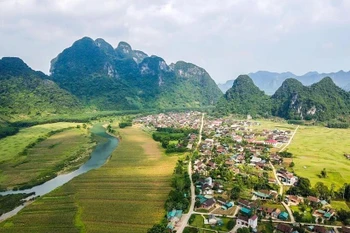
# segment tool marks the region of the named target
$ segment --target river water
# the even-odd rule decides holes
[[[60,175],[40,185],[27,189],[23,190],[11,191],[0,192],[0,195],[14,194],[25,193],[30,193],[35,192],[35,196],[41,196],[46,194],[50,192],[56,188],[61,186],[69,181],[75,177],[94,169],[101,167],[107,160],[118,145],[118,140],[114,137],[110,135],[105,132],[105,128],[102,127],[102,124],[97,124],[92,127],[91,132],[95,134],[108,140],[102,142],[97,145],[93,151],[89,160],[78,169],[70,173]],[[20,206],[13,210],[10,215],[12,216],[25,206]],[[5,213],[0,219],[1,221],[6,215]]]

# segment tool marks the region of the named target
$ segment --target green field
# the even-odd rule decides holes
[[[194,219],[192,223],[189,225],[191,226],[199,228],[204,228],[212,230],[219,231],[227,232],[231,230],[232,229],[228,229],[227,226],[229,221],[235,221],[231,218],[224,217],[220,217],[221,220],[222,218],[223,224],[222,226],[218,226],[212,227],[209,225],[205,225],[204,223],[204,219],[203,217],[207,218],[210,216],[208,215],[203,215],[203,216],[198,214],[194,214]],[[235,225],[234,223],[233,226]]]
[[[170,181],[177,158],[164,156],[159,144],[152,140],[150,136],[139,128],[133,127],[120,130],[122,140],[109,161],[103,167],[80,176],[38,200],[31,205],[27,207],[16,216],[0,224],[0,232],[35,232],[39,233],[44,232],[146,232],[148,228],[162,219],[165,213],[164,204],[170,190]]]
[[[332,200],[331,204],[332,208],[337,209],[335,210],[339,210],[343,209],[347,211],[350,211],[350,203],[346,203],[345,201],[336,201]]]
[[[293,160],[295,164],[294,171],[299,175],[303,177],[309,178],[313,186],[317,182],[323,182],[329,187],[333,184],[335,184],[337,189],[350,180],[350,161],[344,157],[344,153],[350,153],[350,129],[333,129],[316,126],[300,126],[293,140],[288,149],[295,157]],[[323,168],[326,168],[327,174],[327,178],[320,178],[319,175]]]
[[[21,129],[20,132],[15,135],[4,138],[0,140],[0,163],[4,161],[13,159],[13,157],[23,151],[26,146],[36,141],[40,137],[44,136],[51,131],[57,130],[70,127],[75,127],[79,124],[75,123],[70,123],[62,122],[60,123],[46,124],[34,126],[32,127]]]
[[[29,149],[26,155],[21,155],[13,154],[12,159],[4,161],[0,164],[0,186],[4,188],[9,188],[25,186],[25,187],[32,186],[38,183],[45,181],[63,169],[71,168],[79,165],[88,158],[90,153],[89,151],[93,144],[88,134],[87,130],[83,129],[72,128],[59,133],[54,134],[45,140],[36,144],[35,146]],[[47,130],[52,130],[52,125],[45,125],[39,129],[46,129],[39,132],[37,131],[39,126],[32,127],[24,133],[31,132],[26,135],[40,135]],[[15,136],[3,139],[8,142],[15,143],[20,135],[15,135]],[[54,128],[61,126],[66,127],[66,124],[55,124]],[[23,136],[23,130],[20,134]]]

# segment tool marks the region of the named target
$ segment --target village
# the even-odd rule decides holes
[[[282,151],[290,144],[295,129],[272,129],[266,128],[258,121],[251,120],[249,116],[244,120],[237,120],[229,118],[202,117],[202,112],[188,112],[186,113],[166,113],[138,118],[133,122],[142,124],[146,128],[185,128],[200,129],[200,135],[193,133],[188,135],[188,143],[186,147],[191,154],[190,162],[192,183],[195,196],[194,208],[189,210],[187,216],[188,222],[183,223],[186,210],[173,210],[166,214],[169,222],[168,227],[170,232],[182,232],[184,224],[189,228],[208,229],[217,230],[217,232],[237,232],[242,228],[248,228],[250,232],[262,232],[301,233],[305,232],[328,233],[338,232],[349,233],[350,228],[336,224],[337,213],[327,201],[315,196],[305,196],[289,194],[287,190],[299,185],[299,177],[294,174],[291,166],[285,166],[284,160],[291,160],[287,153]],[[234,221],[233,229],[219,227],[223,225],[228,221]],[[303,218],[299,215],[303,212]]]

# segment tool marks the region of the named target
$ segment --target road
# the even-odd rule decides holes
[[[195,187],[193,183],[192,176],[192,162],[190,159],[188,167],[188,173],[190,178],[191,184],[191,202],[190,206],[189,211],[188,213],[183,215],[181,220],[179,223],[180,225],[176,230],[177,233],[182,233],[185,227],[186,227],[190,217],[193,214],[195,202]],[[196,148],[196,151],[201,143],[202,137],[202,131],[204,123],[204,113],[202,113],[201,124],[199,132],[199,138]]]
[[[271,162],[269,162],[271,167],[272,167],[273,172],[276,180],[277,180],[279,187],[279,195],[283,196],[283,185],[279,179],[278,178],[277,173],[275,168]],[[297,126],[289,140],[287,144],[279,150],[279,152],[283,152],[290,144],[296,133],[299,127],[300,126]],[[291,219],[291,222],[294,223],[295,221],[294,217],[292,213],[292,212],[287,204],[286,205],[282,199],[282,203],[286,209]]]

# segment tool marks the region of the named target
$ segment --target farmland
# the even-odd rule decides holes
[[[51,131],[57,130],[70,127],[74,127],[78,125],[77,123],[66,123],[62,123],[44,124],[22,129],[20,132],[13,136],[10,136],[0,140],[0,162],[13,159],[14,156],[18,154],[24,150],[26,146],[36,141],[40,137],[44,136]]]
[[[8,188],[27,186],[33,186],[48,179],[63,169],[71,168],[79,165],[89,157],[90,148],[94,145],[85,129],[71,128],[55,134],[40,142],[35,144],[33,147],[28,149],[25,155],[16,155],[10,160],[4,161],[0,164],[1,176],[1,186]]]
[[[293,160],[295,164],[294,171],[300,176],[309,178],[313,186],[317,182],[322,182],[329,187],[333,184],[338,188],[350,180],[350,161],[344,157],[344,153],[350,153],[350,129],[333,129],[315,126],[300,126],[295,136],[288,149],[294,156]],[[320,178],[319,174],[324,167],[327,172],[327,178]]]
[[[111,159],[103,167],[80,176],[38,200],[23,210],[16,216],[0,224],[0,232],[62,232],[131,232],[145,232],[154,224],[159,222],[164,214],[164,203],[170,190],[170,181],[177,158],[165,156],[157,142],[153,141],[149,135],[137,127],[133,127],[120,130],[122,141],[112,155]]]

